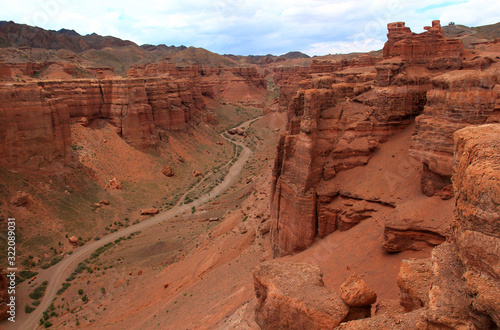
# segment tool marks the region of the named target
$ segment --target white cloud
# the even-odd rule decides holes
[[[471,26],[497,23],[500,10],[500,2],[488,0],[421,0],[414,2],[399,0],[274,0],[168,0],[110,0],[106,1],[98,0],[75,1],[65,0],[20,0],[3,3],[0,20],[10,20],[56,30],[63,28],[73,29],[82,34],[97,33],[103,35],[112,35],[140,43],[200,46],[219,53],[252,54],[280,54],[295,50],[302,50],[310,54],[320,54],[353,51],[366,51],[382,47],[385,40],[387,22],[404,21],[415,32],[421,32],[424,25],[429,25],[432,19],[441,19],[444,25],[450,21]]]

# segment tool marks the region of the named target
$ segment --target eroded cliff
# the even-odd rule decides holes
[[[257,105],[258,101],[250,96],[239,104],[238,92],[250,88],[254,93],[266,94],[265,81],[255,68],[228,68],[228,73],[233,79],[228,82],[222,68],[177,67],[171,62],[132,68],[128,73],[133,78],[48,80],[23,83],[6,82],[0,85],[0,116],[2,123],[0,130],[0,159],[4,166],[18,170],[49,172],[57,172],[74,163],[72,152],[73,141],[70,132],[70,120],[77,119],[87,126],[95,119],[109,120],[116,128],[116,132],[131,145],[141,150],[155,147],[162,139],[166,138],[165,132],[185,129],[189,124],[202,122],[217,123],[217,116],[205,106],[205,99],[218,97],[218,101],[227,99],[235,104]],[[237,85],[239,89],[231,95],[223,94],[219,89],[222,84]]]
[[[453,198],[450,178],[453,153],[453,133],[462,127],[495,121],[498,95],[496,86],[497,76],[494,70],[478,71],[490,68],[479,65],[473,70],[472,61],[481,62],[482,56],[471,57],[464,51],[460,40],[452,40],[445,37],[437,20],[421,34],[414,34],[402,23],[388,23],[388,40],[384,49],[384,60],[375,59],[365,56],[349,62],[331,63],[314,62],[309,70],[322,73],[306,73],[300,69],[295,76],[287,71],[279,71],[289,86],[282,91],[280,104],[288,106],[288,132],[281,137],[276,158],[271,206],[273,220],[273,246],[276,257],[307,249],[318,238],[322,238],[338,229],[345,231],[371,215],[372,206],[351,206],[360,202],[376,202],[400,209],[418,207],[407,204],[404,196],[385,198],[378,196],[365,196],[348,191],[337,181],[336,174],[367,164],[375,151],[380,149],[381,144],[416,120],[416,126],[409,154],[422,162],[421,189],[426,196],[438,195],[443,199]],[[433,225],[419,226],[403,225],[409,221],[403,217],[388,224],[387,240],[406,241],[401,246],[386,244],[387,251],[398,251],[409,245],[415,234],[432,246],[443,241],[445,233]],[[339,198],[355,198],[346,208]],[[290,98],[293,84],[298,91]]]

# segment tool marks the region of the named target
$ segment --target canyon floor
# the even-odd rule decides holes
[[[127,233],[118,235],[98,256],[86,258],[78,273],[64,292],[56,295],[49,309],[49,320],[55,329],[78,326],[116,329],[139,328],[178,329],[259,328],[253,319],[253,309],[256,301],[252,276],[253,269],[264,261],[272,259],[269,232],[269,201],[271,173],[277,139],[286,121],[284,114],[269,114],[253,122],[247,130],[257,142],[252,155],[234,184],[211,202],[192,208],[141,231],[128,227]],[[338,231],[315,244],[309,249],[292,257],[280,258],[286,262],[304,262],[318,265],[323,273],[326,287],[334,292],[351,273],[359,274],[377,292],[379,299],[374,311],[389,307],[398,311],[398,290],[396,279],[402,259],[429,257],[431,247],[422,246],[420,250],[391,254],[382,251],[384,221],[394,213],[393,203],[418,202],[419,183],[411,178],[418,167],[407,155],[408,145],[414,126],[412,125],[382,144],[366,167],[354,169],[340,173],[343,194],[373,204],[373,216],[348,231]],[[40,276],[29,285],[24,286],[25,296],[45,280],[58,280],[50,276]],[[441,209],[433,208],[432,199],[424,198],[420,206],[439,217]],[[79,265],[74,263],[65,271],[68,275]],[[245,138],[237,136],[232,138],[246,144]],[[34,301],[26,297],[26,304]]]

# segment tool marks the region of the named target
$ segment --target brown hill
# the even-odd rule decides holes
[[[443,26],[442,29],[446,37],[451,38],[456,38],[461,39],[464,44],[464,48],[473,48],[473,44],[491,41],[495,39],[500,38],[500,22],[498,23],[475,27],[470,27],[463,25],[450,24],[447,26]]]
[[[188,65],[196,64],[204,66],[230,66],[228,67],[235,66],[239,63],[235,61],[218,54],[214,53],[202,48],[190,47],[176,53],[169,57],[170,60],[177,64],[190,64]]]

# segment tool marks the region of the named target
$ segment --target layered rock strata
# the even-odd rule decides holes
[[[497,198],[500,179],[500,124],[492,124],[464,128],[454,134],[456,160],[453,167],[453,181],[456,197],[455,217],[452,226],[452,232],[447,241],[434,249],[430,258],[419,260],[407,260],[403,262],[398,278],[398,285],[401,291],[401,305],[410,313],[391,316],[402,324],[413,324],[423,328],[445,328],[492,329],[500,326],[500,261],[498,254],[500,239],[498,228],[500,221],[500,203]],[[387,324],[390,318],[382,316],[367,320],[356,321],[343,326],[347,329],[377,327]]]
[[[416,118],[416,129],[410,149],[410,155],[421,161],[423,165],[422,170],[421,184],[422,192],[428,196],[439,194],[451,184],[451,179],[454,147],[453,140],[453,133],[464,127],[498,121],[497,114],[500,109],[498,102],[498,88],[496,87],[497,77],[492,73],[473,70],[461,70],[444,73],[432,79],[433,88],[427,92],[427,102],[422,114]]]
[[[342,323],[337,329],[497,329],[500,325],[500,261],[498,252],[500,244],[499,226],[500,222],[500,202],[498,198],[500,175],[500,123],[463,128],[454,134],[456,160],[453,167],[453,183],[456,195],[455,215],[452,227],[452,233],[444,243],[434,248],[430,258],[403,261],[397,281],[400,291],[400,302],[406,313],[399,314],[394,312]],[[344,284],[342,292],[348,287],[353,286]],[[289,278],[288,283],[298,283]],[[344,301],[350,299],[343,293]],[[290,319],[290,315],[282,315]]]
[[[190,122],[203,122],[217,124],[216,114],[205,108],[204,97],[215,97],[215,91],[229,75],[232,79],[228,83],[251,85],[256,89],[265,90],[265,79],[253,68],[203,68],[198,66],[178,67],[168,61],[130,68],[129,73],[130,78],[108,79],[49,80],[26,83],[5,83],[0,86],[0,162],[3,166],[24,170],[48,172],[59,172],[66,166],[73,164],[70,122],[71,118],[77,118],[82,125],[89,126],[94,119],[109,119],[114,125],[118,134],[131,145],[140,149],[154,148],[165,135],[165,131],[186,129]],[[39,69],[36,63],[24,69],[30,70],[29,74]],[[7,76],[9,67],[0,66],[0,74]]]
[[[318,267],[307,264],[264,263],[254,273],[254,284],[258,301],[255,312],[255,320],[262,329],[321,329],[337,327],[349,315],[349,307],[344,302],[339,295],[326,289],[323,283],[321,273]]]
[[[62,81],[42,81],[37,83],[13,84],[0,84],[0,97],[1,101],[0,112],[0,158],[4,165],[18,169],[39,170],[44,171],[57,170],[72,163],[72,144],[70,132],[70,118],[85,118],[87,123],[97,118],[108,119],[116,126],[117,133],[133,146],[142,149],[156,145],[158,130],[175,130],[184,129],[189,121],[199,118],[204,106],[200,88],[191,82],[183,80],[177,81],[167,78],[150,78],[148,79],[117,79]]]
[[[421,65],[431,69],[457,69],[461,67],[462,63],[461,57],[463,50],[463,45],[461,40],[457,39],[449,39],[445,37],[439,21],[434,20],[431,27],[423,27],[428,31],[420,34],[411,33],[410,28],[406,27],[404,22],[389,23],[387,26],[388,30],[387,36],[388,40],[385,44],[383,50],[383,54],[384,58],[398,57],[412,65]]]
[[[301,83],[304,88],[299,90],[290,103],[288,110],[289,130],[280,140],[273,174],[274,178],[271,210],[274,218],[273,241],[275,255],[279,256],[297,252],[309,247],[316,237],[324,237],[338,228],[344,230],[370,216],[370,207],[352,211],[339,204],[339,192],[334,183],[336,173],[367,164],[375,148],[389,136],[407,126],[415,116],[423,111],[427,89],[431,88],[430,84],[421,84],[418,76],[414,77],[409,75],[405,78],[407,85],[377,86],[376,75],[361,71],[344,75],[336,73],[332,76],[324,76],[314,77]]]
[[[384,50],[385,61],[359,61],[340,71],[333,65],[315,61],[315,70],[334,71],[330,73],[291,75],[287,81],[297,85],[298,90],[290,100],[291,88],[282,93],[283,104],[288,104],[288,132],[280,138],[273,175],[274,179],[271,208],[274,221],[272,238],[275,257],[296,253],[309,247],[315,239],[323,237],[338,229],[345,230],[370,216],[370,207],[354,216],[354,221],[348,217],[350,205],[340,202],[339,198],[345,198],[335,183],[336,174],[368,163],[374,150],[390,136],[404,128],[417,117],[415,132],[409,154],[422,162],[421,191],[428,196],[436,195],[445,200],[454,197],[450,179],[453,154],[452,133],[463,127],[497,120],[498,98],[495,73],[465,70],[442,73],[443,69],[452,69],[463,65],[461,41],[447,39],[442,33],[439,22],[435,21],[423,34],[414,34],[401,23],[389,23],[389,39]],[[451,219],[444,219],[443,226],[416,218],[420,225],[411,227],[403,226],[407,221],[400,217],[390,223],[386,235],[385,251],[394,252],[436,245],[443,242],[446,235],[445,228]],[[375,66],[363,67],[363,63],[370,63]]]

